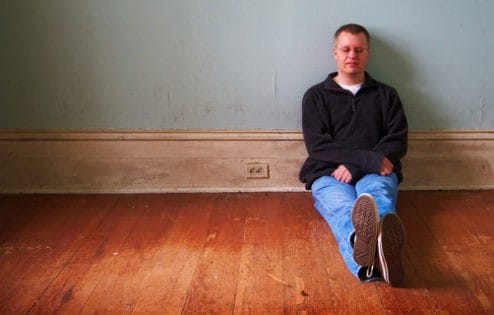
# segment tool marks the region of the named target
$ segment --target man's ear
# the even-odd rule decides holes
[[[336,60],[338,51],[335,46],[334,48],[333,46],[332,50],[332,54],[334,59]]]

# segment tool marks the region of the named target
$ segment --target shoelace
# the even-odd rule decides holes
[[[371,277],[373,273],[374,267],[374,263],[372,263],[367,269],[366,274],[367,278],[371,278]]]

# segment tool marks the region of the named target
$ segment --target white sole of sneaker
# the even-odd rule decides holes
[[[378,266],[380,267],[383,279],[393,287],[398,286],[403,282],[404,274],[402,260],[402,251],[406,239],[405,230],[400,218],[394,213],[387,213],[381,220],[378,238],[378,260],[379,258]]]

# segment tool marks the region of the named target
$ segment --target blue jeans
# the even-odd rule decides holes
[[[355,185],[347,184],[340,181],[331,176],[324,176],[316,180],[312,185],[312,194],[314,201],[314,206],[329,225],[334,236],[343,259],[351,273],[362,281],[367,280],[362,269],[367,267],[360,267],[353,259],[353,249],[350,242],[350,238],[354,231],[351,216],[352,209],[355,201],[360,194],[367,193],[373,196],[376,202],[378,209],[379,218],[389,212],[396,212],[396,202],[398,191],[398,177],[393,173],[388,176],[382,176],[375,174],[369,174],[360,179]]]

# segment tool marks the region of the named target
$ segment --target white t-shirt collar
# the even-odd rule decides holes
[[[340,86],[344,89],[349,91],[354,95],[356,95],[358,91],[359,91],[363,84],[363,82],[361,82],[361,83],[353,85],[347,85],[339,83],[337,84]]]

